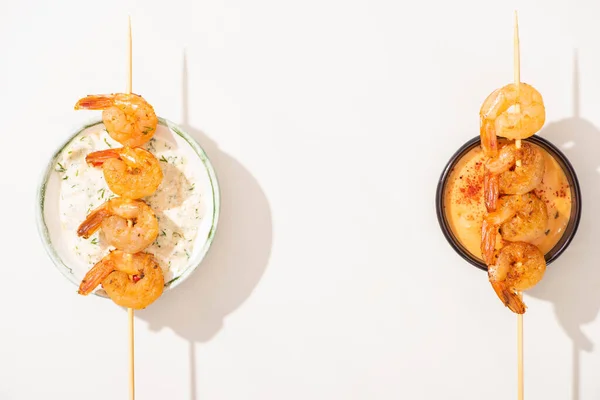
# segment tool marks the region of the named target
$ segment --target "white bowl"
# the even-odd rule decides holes
[[[72,207],[68,198],[64,199],[64,176],[69,172],[57,171],[57,163],[70,156],[80,139],[92,141],[103,136],[107,138],[102,120],[97,120],[82,127],[57,149],[43,173],[37,194],[37,205],[36,220],[39,233],[47,252],[54,264],[65,277],[78,287],[85,274],[98,259],[92,259],[92,255],[83,256],[74,250],[73,243],[81,239],[77,237],[76,228],[64,226],[82,222],[88,212],[80,207]],[[190,189],[201,206],[200,215],[196,207],[194,215],[190,215],[188,227],[192,226],[192,231],[198,229],[195,238],[187,240],[193,245],[191,253],[186,252],[186,259],[180,262],[179,267],[174,271],[163,262],[161,266],[165,272],[165,290],[174,288],[186,279],[202,261],[210,247],[216,232],[220,208],[220,195],[217,179],[211,163],[201,146],[180,127],[165,119],[159,117],[159,124],[155,133],[156,143],[168,143],[174,151],[182,155],[187,167],[195,173],[194,185]],[[83,172],[98,179],[89,182],[104,184],[101,170],[88,166],[80,166],[87,169]],[[157,192],[156,196],[172,196],[173,188],[168,186],[167,173]],[[82,221],[67,222],[61,220],[61,213],[66,208]],[[159,218],[159,228],[163,234],[168,229]],[[93,293],[107,298],[105,291],[99,288]],[[95,242],[100,242],[99,249],[107,246],[100,236]],[[161,256],[165,261],[169,256],[168,249]],[[175,174],[186,179],[175,166]],[[178,226],[169,219],[171,228]],[[101,199],[97,199],[101,204],[104,200],[104,191]],[[109,137],[106,148],[112,143]],[[117,142],[112,141],[113,146],[119,146]],[[176,233],[176,229],[172,229],[172,236]],[[187,204],[185,198],[180,204]]]

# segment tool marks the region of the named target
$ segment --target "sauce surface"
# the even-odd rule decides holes
[[[200,222],[206,211],[199,186],[198,165],[192,160],[188,160],[173,144],[155,136],[143,147],[155,155],[160,162],[163,173],[163,180],[155,193],[142,199],[152,208],[157,217],[159,225],[159,236],[145,251],[154,255],[164,272],[166,283],[179,276],[191,257]],[[62,229],[66,231],[67,244],[77,258],[90,268],[114,248],[107,243],[101,229],[88,239],[77,237],[77,228],[85,219],[89,212],[115,196],[108,187],[104,179],[102,168],[97,168],[87,165],[85,158],[90,152],[122,146],[111,138],[101,125],[96,129],[82,133],[64,149],[55,168],[61,175],[59,210]]]
[[[481,229],[486,210],[483,197],[483,185],[484,163],[486,159],[480,146],[477,146],[464,155],[455,166],[448,176],[444,194],[445,214],[453,233],[463,246],[474,256],[481,259]],[[551,250],[561,238],[569,221],[571,210],[571,191],[566,175],[555,159],[542,148],[531,143],[543,152],[545,161],[545,171],[542,182],[533,192],[546,204],[548,212],[548,222],[545,235],[531,242],[535,245],[545,254]]]

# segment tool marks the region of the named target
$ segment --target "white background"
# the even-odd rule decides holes
[[[478,133],[478,108],[490,91],[512,81],[512,11],[519,6],[523,80],[542,91],[547,109],[547,125],[540,134],[564,147],[579,175],[584,195],[584,213],[579,233],[567,252],[549,268],[544,280],[524,297],[529,308],[525,318],[526,399],[592,400],[600,398],[600,272],[598,258],[600,120],[600,3],[593,1],[486,2],[471,0],[405,2],[309,0],[299,2],[266,0],[16,2],[0,2],[0,95],[1,135],[2,283],[0,291],[0,399],[127,399],[127,313],[104,299],[80,296],[51,264],[37,235],[34,218],[36,184],[41,170],[54,150],[89,113],[72,111],[76,100],[85,95],[126,89],[126,17],[132,15],[134,34],[134,91],[148,98],[160,115],[185,125],[203,145],[214,163],[223,190],[222,217],[215,243],[204,263],[185,283],[136,316],[137,399],[489,399],[516,399],[516,318],[496,298],[484,273],[465,263],[446,243],[435,218],[434,195],[440,171],[457,148]],[[187,54],[187,75],[184,71],[184,50]],[[574,59],[578,51],[578,75]]]

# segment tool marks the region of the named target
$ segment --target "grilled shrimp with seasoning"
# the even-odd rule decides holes
[[[125,147],[118,149],[110,149],[92,152],[86,156],[86,162],[91,165],[97,167],[102,167],[103,172],[107,185],[111,191],[120,196],[132,199],[137,199],[151,195],[157,190],[163,179],[163,173],[158,159],[150,152],[141,148],[136,148]]]
[[[548,213],[546,204],[533,193],[529,193],[522,195],[511,195],[500,198],[497,211],[489,214],[484,218],[482,226],[482,235],[481,250],[484,261],[488,265],[493,263],[497,238],[497,234],[500,233],[503,240],[514,242],[522,241],[525,242],[530,242],[542,236],[546,230],[548,222]]]
[[[117,94],[99,95],[90,95],[79,100],[75,106],[75,110],[103,110],[102,116],[103,122],[109,135],[115,140],[124,146],[137,147],[142,145],[149,141],[155,133],[158,123],[158,119],[152,106],[142,97],[136,94],[115,93]]]
[[[525,313],[526,307],[521,297],[520,292],[530,289],[536,285],[543,277],[546,269],[546,264],[544,256],[540,250],[535,246],[531,244],[523,242],[513,242],[502,248],[496,262],[488,267],[488,278],[495,292],[502,302],[513,312],[519,314]]]
[[[128,253],[136,253],[145,249],[157,238],[159,231],[158,221],[152,209],[144,201],[122,198],[112,198],[91,212],[79,227],[77,232],[80,237],[88,238],[100,228],[103,232],[105,237],[109,244]]]
[[[132,254],[116,250],[111,252],[91,268],[84,277],[79,288],[79,294],[88,296],[100,283],[112,301],[121,306],[134,309],[142,309],[151,304],[162,295],[165,283],[162,270],[152,255],[148,253],[138,253]]]

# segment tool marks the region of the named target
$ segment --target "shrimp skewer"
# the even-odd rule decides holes
[[[115,303],[121,306],[133,309],[143,309],[152,303],[161,296],[164,286],[164,278],[162,270],[152,255],[148,253],[139,253],[131,254],[116,250],[110,253],[92,267],[85,276],[79,287],[79,294],[87,295],[93,291],[100,283],[108,295]]]
[[[120,149],[110,149],[93,152],[86,157],[86,161],[91,165],[97,167],[102,167],[104,176],[108,186],[114,193],[120,196],[132,199],[138,199],[152,194],[156,191],[163,179],[163,174],[159,162],[153,154],[148,151],[141,148],[135,148],[125,147]]]
[[[137,147],[142,145],[149,141],[153,136],[156,130],[158,123],[158,119],[152,106],[141,96],[131,93],[117,93],[106,95],[90,95],[79,100],[75,106],[76,110],[86,109],[93,110],[103,110],[102,116],[103,122],[110,136],[115,140],[124,146]]]

